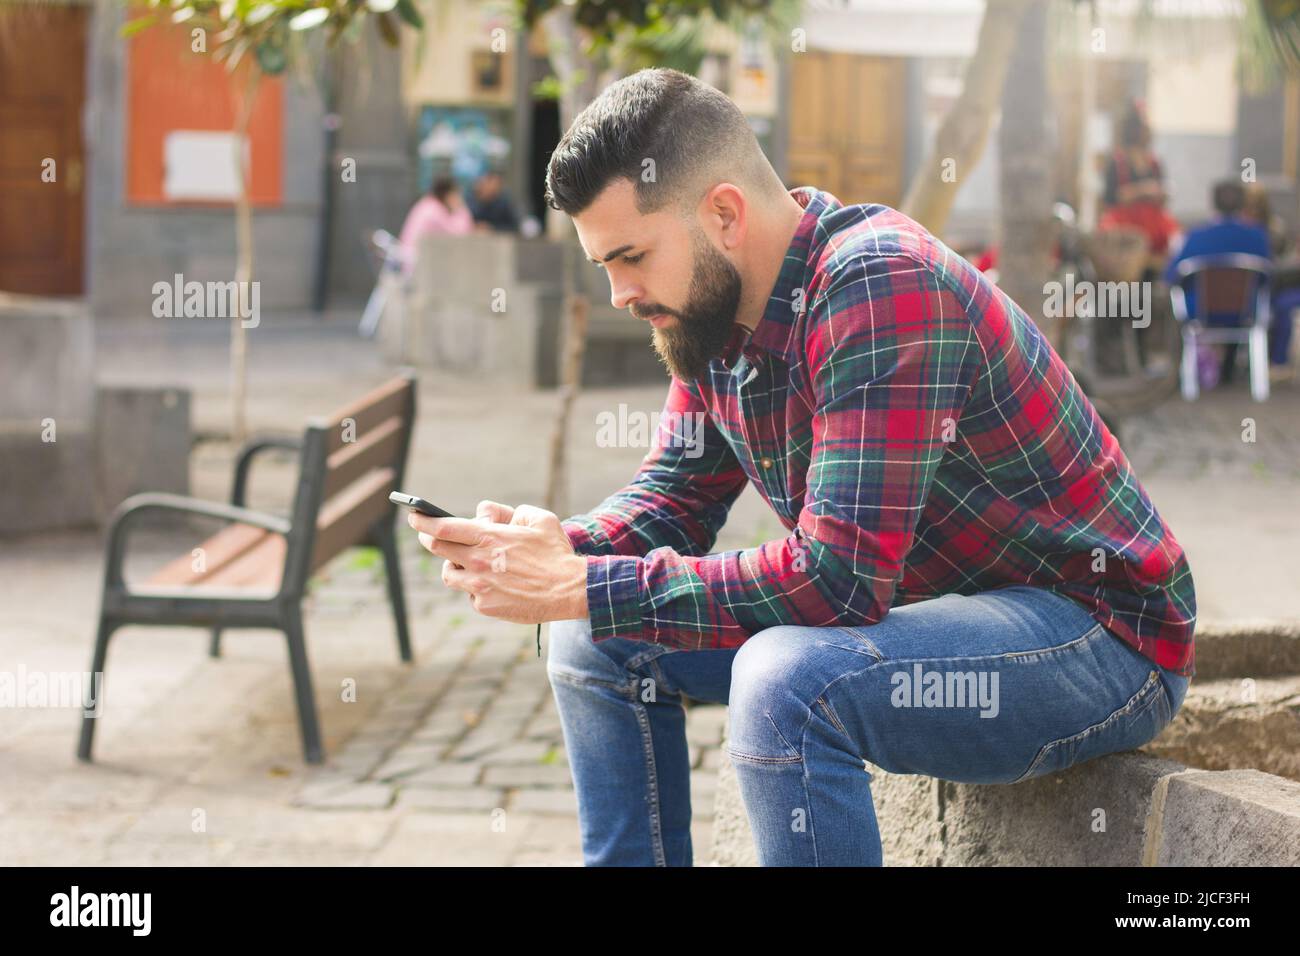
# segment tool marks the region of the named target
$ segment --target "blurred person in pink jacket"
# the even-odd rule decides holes
[[[476,231],[473,217],[453,179],[449,177],[438,177],[433,183],[428,193],[416,202],[408,213],[402,228],[399,239],[404,252],[404,270],[408,275],[414,267],[417,241],[426,234],[462,235]]]

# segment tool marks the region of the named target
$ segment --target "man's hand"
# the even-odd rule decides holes
[[[530,505],[511,507],[488,501],[480,502],[474,519],[428,517],[411,512],[407,521],[419,532],[420,542],[428,551],[445,559],[441,579],[449,587],[469,593],[474,609],[485,615],[517,623],[536,623],[587,617],[585,557],[575,553],[557,515]]]

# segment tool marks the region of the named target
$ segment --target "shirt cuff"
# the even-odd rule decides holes
[[[562,527],[574,548],[576,553],[586,555],[613,554],[614,549],[608,537],[595,521],[571,518],[561,521]]]
[[[587,600],[592,638],[594,642],[614,637],[637,639],[641,636],[643,629],[640,605],[640,582],[644,559],[633,556],[593,555],[587,557]]]

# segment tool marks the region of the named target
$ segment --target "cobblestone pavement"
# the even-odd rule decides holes
[[[0,864],[338,864],[578,865],[581,859],[575,797],[543,659],[536,657],[534,629],[481,618],[462,594],[442,588],[436,563],[405,533],[401,538],[416,661],[401,665],[376,556],[362,549],[341,556],[316,578],[306,602],[307,643],[328,760],[321,768],[303,764],[283,639],[271,631],[228,631],[220,660],[206,656],[207,633],[185,628],[124,628],[111,645],[95,765],[82,765],[73,757],[80,714],[71,708],[0,708]],[[1126,426],[1124,444],[1140,478],[1190,555],[1202,617],[1299,617],[1300,572],[1292,544],[1300,528],[1300,386],[1282,385],[1267,406],[1251,403],[1243,385],[1210,393],[1193,405],[1174,399]],[[539,503],[554,397],[438,375],[423,377],[408,488],[459,514],[471,514],[478,499]],[[0,543],[0,671],[81,672],[88,663],[103,563],[101,533],[61,532]],[[392,374],[347,323],[264,323],[252,343],[250,417],[256,430],[291,431]],[[105,328],[100,341],[101,380],[186,385],[193,390],[196,429],[219,432],[227,415],[224,341],[219,333],[176,325]],[[662,407],[662,385],[584,392],[574,409],[569,513],[590,507],[630,478],[645,448],[597,446],[594,425],[600,412],[655,413]],[[688,712],[696,865],[710,862],[713,793],[726,710],[698,705]],[[775,518],[752,490],[744,492],[716,549],[750,547],[781,532]],[[192,493],[215,500],[227,496],[234,449],[227,441],[202,441],[192,457]],[[295,472],[292,461],[272,459],[253,476],[252,506],[279,506]],[[139,569],[178,553],[182,539],[149,537]]]

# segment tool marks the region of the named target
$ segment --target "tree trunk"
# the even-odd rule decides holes
[[[548,238],[563,243],[562,311],[565,317],[565,359],[561,374],[558,405],[551,439],[544,508],[559,513],[566,507],[566,451],[571,411],[580,388],[585,351],[589,300],[579,290],[575,281],[578,264],[577,245],[571,222],[566,215],[548,216]],[[567,131],[577,116],[596,96],[598,69],[581,53],[581,39],[571,7],[561,5],[548,13],[542,20],[548,39],[548,59],[561,87],[559,110],[561,129]]]
[[[1060,350],[1060,318],[1044,315],[1045,285],[1051,274],[1053,178],[1052,170],[1055,153],[1047,63],[1048,5],[1035,3],[1024,15],[1003,94],[1002,119],[999,132],[1001,233],[998,264],[999,286],[1030,315],[1056,349]]]
[[[988,0],[982,21],[976,49],[967,66],[961,95],[949,110],[937,132],[931,152],[914,177],[902,205],[902,211],[936,234],[943,230],[964,177],[973,171],[983,153],[994,114],[999,102],[1020,23],[1027,9],[1032,6],[1046,6],[1033,0]]]
[[[238,448],[246,441],[247,337],[242,315],[244,305],[250,301],[253,276],[254,251],[249,190],[250,171],[246,159],[244,144],[247,136],[250,118],[256,96],[260,72],[253,62],[246,66],[248,73],[236,115],[235,157],[239,188],[236,204],[237,247],[236,284],[238,306],[233,310],[231,332],[231,366],[232,440]]]

